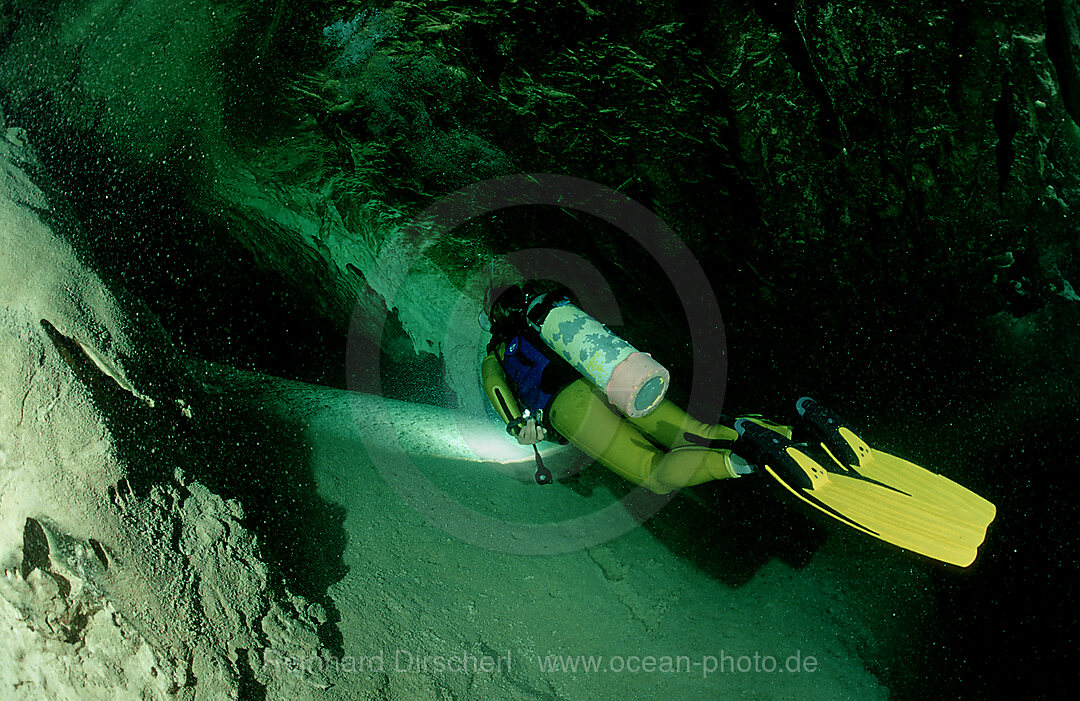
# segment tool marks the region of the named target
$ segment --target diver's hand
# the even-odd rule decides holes
[[[529,418],[524,424],[518,432],[516,437],[519,444],[524,445],[533,445],[545,439],[546,437],[546,431],[542,426],[538,425],[535,419]]]

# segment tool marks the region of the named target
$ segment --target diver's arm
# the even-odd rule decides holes
[[[522,413],[509,387],[503,368],[495,353],[490,353],[482,363],[481,373],[484,389],[487,397],[498,415],[508,425],[522,417]]]
[[[534,417],[526,416],[520,409],[517,402],[509,388],[504,371],[496,355],[492,353],[483,361],[481,371],[485,392],[494,409],[507,425],[507,432],[516,438],[519,444],[532,445],[546,438],[546,430],[538,424]]]

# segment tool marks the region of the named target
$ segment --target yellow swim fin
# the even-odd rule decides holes
[[[989,525],[996,517],[996,506],[989,501],[968,489],[940,475],[901,458],[871,447],[849,428],[840,417],[811,398],[803,397],[795,404],[803,425],[820,443],[842,472],[853,471],[866,478],[882,482],[929,503],[937,505],[974,522]]]
[[[867,471],[876,477],[823,460],[832,469],[828,469],[789,439],[748,420],[740,419],[734,427],[740,435],[735,450],[761,467],[765,472],[798,498],[843,523],[874,537],[937,560],[964,567],[973,562],[994,514],[993,505],[988,508],[969,497],[972,493],[954,482],[906,462],[893,473],[885,467],[887,460],[877,458]]]

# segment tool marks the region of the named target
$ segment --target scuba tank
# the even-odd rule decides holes
[[[670,384],[670,372],[648,354],[639,351],[575,305],[564,296],[545,292],[529,302],[526,312],[526,317],[530,326],[537,331],[545,344],[603,391],[611,403],[630,418],[637,418],[647,415],[663,400]]]

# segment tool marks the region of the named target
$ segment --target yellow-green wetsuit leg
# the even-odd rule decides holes
[[[737,476],[731,465],[729,450],[678,445],[683,431],[693,429],[702,430],[706,437],[724,438],[729,436],[725,427],[712,427],[695,421],[669,402],[657,409],[661,414],[650,421],[649,416],[634,420],[628,419],[610,405],[601,391],[586,380],[580,379],[567,386],[554,400],[549,411],[549,419],[553,427],[582,451],[617,474],[658,494],[666,494],[672,490],[713,480]],[[671,451],[664,451],[646,437],[645,429],[661,444],[676,445]]]
[[[667,448],[675,448],[691,444],[683,436],[687,433],[710,440],[734,440],[738,438],[738,434],[733,428],[716,424],[707,424],[694,418],[670,400],[664,399],[651,413],[639,418],[628,419],[640,430]]]

